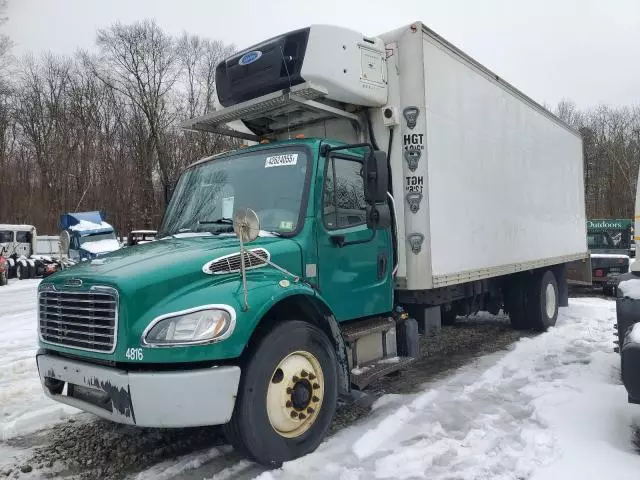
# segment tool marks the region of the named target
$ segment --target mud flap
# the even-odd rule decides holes
[[[569,290],[567,276],[567,264],[562,264],[557,268],[555,272],[558,289],[558,303],[559,307],[569,307]]]

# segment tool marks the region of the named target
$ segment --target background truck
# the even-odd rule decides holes
[[[126,242],[126,246],[134,246],[139,244],[143,244],[154,240],[157,234],[157,230],[133,230],[127,235]]]
[[[334,26],[318,25],[280,35],[238,53],[220,63],[216,70],[217,95],[223,108],[182,124],[185,129],[225,134],[252,142],[250,146],[199,160],[182,172],[154,241],[83,262],[42,282],[38,290],[40,348],[36,360],[45,392],[54,399],[117,422],[141,426],[176,427],[222,424],[232,446],[263,465],[277,465],[315,450],[327,432],[340,395],[347,396],[385,374],[402,369],[419,355],[418,334],[477,310],[508,311],[513,328],[543,331],[555,324],[559,306],[567,305],[567,270],[589,277],[588,263],[581,136],[573,129],[419,22],[374,38]]]
[[[37,232],[35,227],[31,225],[19,224],[0,224],[0,250],[5,252],[3,253],[7,263],[6,274],[7,279],[16,277],[21,280],[30,278],[45,277],[55,272],[60,266],[60,261],[49,255],[43,254],[37,250]]]
[[[629,271],[633,220],[623,219],[592,219],[587,221],[587,241],[590,253],[593,283],[601,286],[605,295],[616,296],[617,285],[619,276]]]
[[[120,248],[121,246],[117,239],[114,228],[108,223],[104,221],[104,214],[100,211],[65,213],[60,216],[59,225],[61,229],[60,242],[62,252],[68,255],[69,259],[75,262],[93,259]]]
[[[5,256],[5,248],[0,245],[0,286],[5,286],[8,282],[8,271],[9,269],[8,260]]]

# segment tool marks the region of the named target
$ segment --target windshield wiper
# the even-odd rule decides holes
[[[221,226],[223,227],[214,228],[214,231],[206,230],[215,235],[218,235],[222,233],[233,233],[233,219],[227,217],[223,217],[218,219],[212,220],[198,220],[198,231],[201,225],[212,225]]]
[[[197,223],[200,225],[216,224],[219,225],[233,225],[233,218],[223,217],[218,219],[212,220],[199,220]]]
[[[224,217],[214,220],[199,220],[197,225],[217,225],[232,226],[234,222],[232,218]],[[271,231],[261,230],[261,231],[278,237],[282,236],[280,232],[275,231]],[[229,233],[233,232],[233,228],[227,228],[216,231],[217,234],[222,233]]]
[[[156,236],[157,240],[158,240],[170,237],[173,238],[179,238],[175,236],[182,233],[194,232],[193,231],[193,230],[189,228],[181,228],[183,229],[179,229],[177,232],[171,233],[167,233],[161,232]]]

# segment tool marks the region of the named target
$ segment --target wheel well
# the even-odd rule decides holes
[[[334,346],[339,365],[338,372],[340,380],[339,384],[341,393],[349,392],[349,371],[345,345],[341,335],[339,326],[333,314],[326,304],[314,296],[299,294],[287,297],[274,304],[259,321],[244,349],[240,358],[242,363],[264,335],[279,323],[289,320],[299,320],[306,321],[320,328],[327,336]]]

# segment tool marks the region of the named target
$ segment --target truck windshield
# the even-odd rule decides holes
[[[102,233],[92,234],[80,237],[80,245],[90,242],[95,242],[105,240],[116,240],[115,232],[108,232],[106,233]]]
[[[304,149],[287,148],[278,150],[274,149],[264,150],[215,159],[192,167],[181,176],[158,233],[158,238],[185,232],[208,232],[215,234],[232,232],[231,220],[235,212],[247,208],[253,209],[259,217],[261,230],[282,234],[296,232],[301,216],[301,209],[308,169],[308,156]]]
[[[19,243],[30,243],[31,241],[31,232],[23,231],[20,231],[16,232],[16,242]]]
[[[0,231],[0,243],[8,243],[13,241],[13,231]]]

